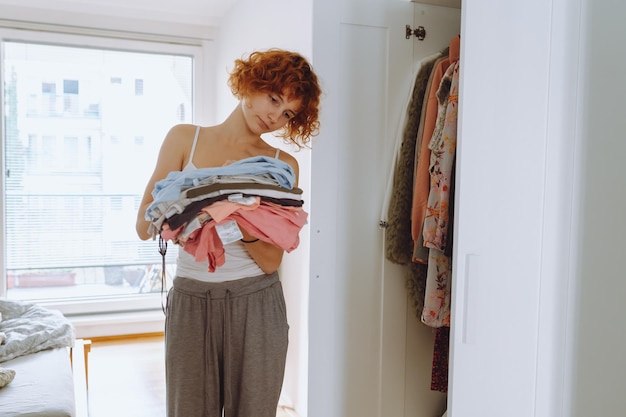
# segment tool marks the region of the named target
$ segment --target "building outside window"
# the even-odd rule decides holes
[[[176,248],[170,245],[164,274],[157,240],[142,241],[137,238],[134,225],[140,199],[153,168],[161,142],[171,126],[178,123],[191,123],[194,106],[194,66],[203,50],[197,46],[145,43],[146,48],[127,49],[128,43],[118,39],[100,39],[97,46],[85,45],[85,38],[78,40],[69,35],[59,35],[61,42],[43,43],[50,36],[35,33],[6,36],[6,31],[0,30],[4,35],[0,47],[3,102],[1,109],[3,182],[1,201],[4,216],[2,222],[2,295],[14,299],[81,304],[90,300],[104,300],[106,311],[127,310],[160,306],[163,276],[171,280]]]

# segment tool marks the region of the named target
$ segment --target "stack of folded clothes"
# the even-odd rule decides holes
[[[213,272],[225,262],[223,245],[229,243],[222,241],[216,228],[234,221],[255,238],[274,244],[289,253],[299,245],[299,232],[306,223],[308,215],[303,209],[302,190],[294,186],[295,175],[290,165],[278,159],[260,156],[237,161],[223,167],[171,172],[167,177],[156,184],[152,193],[154,200],[146,212],[146,219],[151,222],[150,231],[154,238],[158,235],[179,245],[199,261],[207,260],[209,271]]]

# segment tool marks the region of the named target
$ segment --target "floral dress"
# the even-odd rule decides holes
[[[444,100],[440,100],[440,111],[438,115],[438,122],[429,145],[431,152],[430,169],[430,189],[423,229],[424,245],[429,248],[428,269],[426,283],[425,305],[422,314],[422,322],[432,327],[450,326],[450,310],[452,263],[451,258],[445,252],[448,247],[448,236],[450,220],[450,202],[456,146],[458,107],[459,65],[458,61],[447,69],[444,79],[450,76],[451,84],[445,107],[441,105]]]

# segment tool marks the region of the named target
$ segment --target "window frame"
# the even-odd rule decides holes
[[[19,41],[78,47],[104,48],[122,51],[157,53],[183,54],[193,57],[193,91],[192,96],[193,108],[192,123],[212,123],[214,117],[211,111],[214,107],[213,103],[209,103],[209,96],[207,92],[213,84],[214,70],[207,64],[215,61],[215,50],[213,42],[207,39],[158,35],[136,32],[128,32],[76,27],[13,22],[7,23],[0,20],[0,58],[4,55],[2,47],[4,41]],[[57,300],[46,300],[39,303],[58,310],[67,315],[84,316],[112,313],[118,314],[132,312],[161,311],[164,295],[155,293],[120,296],[104,296],[100,298]],[[0,297],[4,298],[7,294],[8,278],[6,271],[6,246],[4,242],[6,238],[5,189],[5,151],[4,124],[5,94],[4,90],[5,74],[0,72],[0,135],[3,143],[0,147],[0,169],[3,174],[0,183],[0,241],[2,248],[0,252]],[[148,171],[145,176],[150,176]]]

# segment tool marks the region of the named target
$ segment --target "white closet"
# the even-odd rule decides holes
[[[327,91],[322,123],[324,128],[313,150],[312,167],[309,417],[435,417],[442,400],[448,404],[448,417],[597,416],[575,412],[589,406],[573,397],[601,392],[589,382],[576,382],[578,347],[616,353],[617,349],[601,343],[579,342],[580,334],[598,334],[578,322],[582,273],[593,266],[604,272],[600,278],[614,307],[618,303],[610,288],[624,288],[615,259],[609,261],[581,237],[582,232],[610,222],[584,213],[584,191],[599,197],[596,187],[604,188],[614,206],[605,207],[622,233],[624,222],[615,221],[617,207],[626,207],[624,187],[616,173],[596,176],[593,189],[585,189],[584,168],[589,163],[597,173],[607,170],[601,162],[585,159],[588,125],[623,138],[621,118],[613,111],[614,119],[587,117],[594,87],[607,85],[601,74],[589,74],[591,55],[625,68],[623,58],[601,53],[603,40],[618,49],[626,37],[609,10],[625,7],[582,0],[532,0],[528,2],[463,1],[461,12],[461,78],[457,176],[450,390],[447,401],[428,391],[432,341],[411,320],[402,268],[384,261],[378,219],[397,130],[415,60],[434,51],[418,40],[404,41],[405,24],[424,26],[428,37],[446,25],[432,24],[431,15],[448,16],[453,8],[398,1],[318,0],[314,1],[313,58]],[[599,373],[618,386],[617,372],[603,359]],[[588,23],[599,16],[610,22],[621,43],[602,25]],[[608,233],[601,236],[611,243],[610,251],[625,244]],[[604,263],[581,256],[581,250],[596,254]],[[609,141],[623,154],[625,141]],[[613,395],[608,403],[623,403],[623,396]],[[600,179],[621,187],[607,190]],[[622,412],[624,408],[602,405],[602,409]],[[624,348],[624,336],[610,337]],[[590,352],[582,369],[592,368]],[[611,359],[624,368],[623,355]],[[611,93],[604,97],[619,108]],[[599,100],[591,102],[609,111]],[[624,82],[611,77],[623,89]]]

